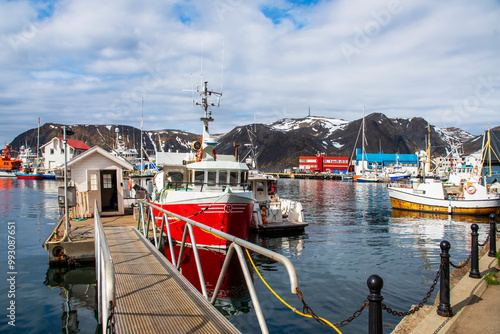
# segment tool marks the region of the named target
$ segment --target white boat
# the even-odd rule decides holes
[[[400,166],[396,166],[386,170],[386,175],[389,179],[389,181],[396,181],[401,180],[408,179],[411,177],[411,173]]]
[[[219,105],[209,101],[210,97],[216,96],[218,101],[221,93],[209,91],[205,82],[203,88],[197,90],[200,94],[202,102],[194,104],[201,105],[204,109],[202,142],[193,142],[192,147],[196,153],[186,154],[184,158],[180,163],[163,166],[163,170],[155,176],[154,181],[156,188],[153,192],[152,203],[158,205],[167,210],[192,219],[220,231],[233,235],[242,239],[246,239],[248,235],[253,208],[253,197],[248,185],[248,165],[238,162],[234,156],[226,156],[216,155],[215,148],[218,141],[210,135],[208,124],[213,120],[209,107]],[[227,247],[226,241],[211,234],[198,229],[194,229],[196,245],[211,247]],[[174,240],[181,242],[185,224],[181,221],[171,221],[170,228]],[[158,211],[153,210],[159,226],[162,216]],[[187,243],[192,242],[188,236]]]
[[[392,207],[398,209],[416,211],[442,213],[446,214],[477,215],[488,215],[492,213],[500,214],[500,194],[489,193],[487,188],[484,184],[484,178],[479,182],[471,180],[457,189],[444,187],[440,180],[428,179],[420,183],[414,183],[413,186],[395,185],[388,185],[388,189]]]
[[[280,198],[278,194],[277,180],[274,176],[265,174],[257,170],[250,170],[248,180],[250,183],[254,201],[255,201],[251,223],[251,228],[260,231],[293,231],[302,230],[309,224],[305,223],[302,204],[298,201]]]
[[[362,152],[361,167],[361,171],[352,177],[355,182],[362,183],[374,183],[379,182],[379,178],[376,171],[369,171],[365,169],[365,109],[363,106],[362,134]]]
[[[305,223],[302,204],[300,202],[282,198],[278,194],[278,185],[277,178],[271,175],[262,172],[258,170],[257,161],[257,155],[253,141],[256,136],[254,132],[247,127],[248,136],[250,143],[244,145],[250,148],[249,152],[243,158],[250,168],[248,178],[254,201],[253,213],[250,227],[254,230],[264,232],[283,232],[302,231],[309,224]],[[249,158],[246,157],[250,154]]]

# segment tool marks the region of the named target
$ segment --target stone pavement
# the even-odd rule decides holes
[[[395,334],[416,334],[439,333],[455,334],[476,333],[488,334],[493,333],[500,333],[500,286],[488,285],[484,279],[476,279],[470,278],[467,271],[461,279],[456,282],[452,287],[450,295],[450,300],[454,316],[449,318],[438,316],[436,310],[440,300],[436,300],[435,306],[427,306],[422,310],[411,316],[405,317],[392,333]],[[491,271],[498,271],[498,262],[496,258],[490,257],[486,253],[480,258],[479,269],[482,278]],[[500,272],[497,272],[497,278],[500,278]]]

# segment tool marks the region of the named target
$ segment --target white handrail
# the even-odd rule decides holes
[[[116,304],[115,293],[115,276],[113,263],[104,233],[100,215],[99,216],[97,201],[95,201],[94,212],[94,240],[95,248],[96,270],[96,275],[98,286],[98,321],[102,327],[102,333],[108,333],[108,321],[113,315],[113,311]]]
[[[149,222],[153,219],[152,226],[153,230],[157,228],[156,219],[161,219],[162,223],[162,228],[157,238],[162,238],[164,225],[166,221],[165,229],[167,233],[167,240],[172,251],[172,239],[169,227],[169,217],[173,217],[186,223],[181,243],[180,251],[177,263],[177,270],[180,270],[182,256],[185,246],[188,233],[190,237],[203,294],[206,298],[207,297],[205,284],[200,261],[196,247],[196,242],[192,231],[192,227],[196,227],[215,235],[222,239],[232,243],[228,250],[224,264],[220,274],[214,294],[210,302],[214,304],[217,298],[218,293],[232,255],[236,251],[240,264],[245,275],[245,279],[255,309],[262,333],[268,333],[267,325],[258,300],[253,283],[249,275],[247,264],[246,264],[241,247],[248,249],[281,263],[284,265],[289,276],[291,293],[297,294],[299,290],[297,274],[291,261],[286,257],[282,255],[234,236],[166,210],[158,206],[140,199],[139,204],[140,209],[138,227],[142,225],[143,235],[147,237],[149,228]],[[146,207],[149,207],[150,216],[148,217],[147,228],[144,220]],[[164,214],[160,217],[153,217],[153,208]],[[159,249],[161,241],[156,241],[156,233],[154,243]],[[172,259],[175,259],[172,252]]]

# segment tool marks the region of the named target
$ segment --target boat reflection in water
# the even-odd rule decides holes
[[[391,213],[391,218],[404,218],[427,219],[445,221],[451,222],[452,221],[457,221],[470,223],[483,224],[481,223],[489,224],[489,216],[478,216],[456,215],[450,215],[439,213],[433,213],[393,209]]]
[[[245,280],[236,252],[234,252],[231,259],[216,301],[214,305],[224,316],[232,316],[250,312],[250,295]],[[226,252],[205,248],[198,248],[199,257],[209,299],[211,300],[226,257]],[[198,291],[202,292],[193,249],[190,247],[185,247],[179,270],[182,274]],[[177,263],[180,250],[180,246],[174,244],[173,249]],[[170,248],[165,247],[165,255],[167,260],[171,261],[171,253]]]
[[[82,267],[74,269],[49,267],[46,274],[46,278],[44,284],[54,289],[60,289],[60,295],[63,299],[62,304],[62,308],[61,323],[62,333],[78,333],[82,330],[79,326],[78,314],[77,313],[78,309],[86,309],[91,311],[95,317],[97,313],[96,304],[96,273],[94,267]],[[96,325],[96,334],[101,326]]]

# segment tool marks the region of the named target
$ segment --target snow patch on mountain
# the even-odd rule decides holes
[[[442,139],[448,143],[454,142],[459,141],[457,142],[463,143],[476,137],[476,136],[473,135],[461,129],[460,129],[453,127],[445,128],[443,129],[436,127],[433,129],[439,134]]]
[[[267,125],[272,128],[279,131],[286,132],[296,130],[304,127],[308,127],[312,129],[317,132],[321,129],[328,129],[328,136],[336,130],[341,128],[350,122],[340,119],[330,118],[313,116],[309,116],[304,118],[298,119],[291,119],[285,118],[273,123]]]

